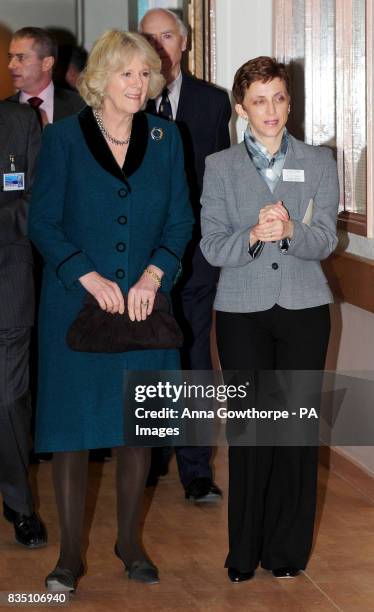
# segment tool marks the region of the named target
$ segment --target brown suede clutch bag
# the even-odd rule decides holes
[[[91,294],[87,294],[82,309],[69,328],[66,337],[67,346],[72,350],[81,352],[117,353],[137,350],[168,349],[180,348],[183,343],[183,335],[174,317],[171,313],[169,303],[165,295],[157,292],[152,313],[143,321],[130,321],[127,309],[127,296],[124,296],[126,308],[124,315],[108,313],[100,308],[96,300]]]

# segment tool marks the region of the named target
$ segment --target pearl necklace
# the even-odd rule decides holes
[[[108,140],[113,144],[119,146],[124,146],[128,144],[129,144],[131,136],[124,140],[119,140],[109,134],[104,125],[103,122],[101,113],[98,110],[94,109],[93,112],[99,128],[104,137]]]

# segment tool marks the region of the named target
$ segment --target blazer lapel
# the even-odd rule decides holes
[[[237,168],[238,172],[237,179],[242,182],[245,178],[247,193],[256,192],[263,200],[265,204],[274,200],[274,197],[266,183],[257,170],[249,156],[244,141],[238,151],[238,155],[240,162]],[[243,173],[242,177],[239,176]]]
[[[147,103],[145,111],[150,114],[155,115],[157,114],[155,99],[149,99]]]
[[[264,206],[268,202],[274,201],[274,197],[267,185],[258,172],[250,158],[247,152],[244,142],[237,146],[237,152],[234,165],[235,171],[235,183],[239,190],[240,194],[240,202],[249,202],[249,195],[255,192],[259,200],[263,202]]]
[[[0,104],[0,129],[1,149],[3,153],[7,149],[8,143],[12,135],[12,131],[8,121],[7,121]],[[9,150],[9,155],[13,152]],[[10,172],[10,165],[9,170]]]
[[[304,155],[296,140],[289,134],[289,141],[288,148],[283,169],[297,169],[304,170]],[[289,181],[283,181],[283,172],[275,188],[273,196],[274,201],[280,200],[284,201],[287,196],[289,196],[295,192],[300,192],[301,188],[303,192],[303,182]],[[287,208],[287,204],[285,200],[285,204]]]
[[[193,97],[188,95],[189,84],[188,80],[188,76],[182,73],[182,80],[180,93],[176,117],[175,121],[183,121],[188,113],[189,109],[193,103]]]

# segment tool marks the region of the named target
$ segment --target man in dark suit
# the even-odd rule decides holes
[[[41,128],[48,123],[52,123],[78,112],[84,107],[85,103],[77,93],[54,85],[52,78],[53,68],[57,59],[57,43],[49,32],[41,28],[35,27],[25,27],[15,32],[10,42],[8,56],[9,62],[8,66],[13,83],[18,92],[7,100],[28,104],[34,109]],[[38,253],[34,250],[36,291],[37,299],[40,291],[42,262]],[[36,350],[34,345],[36,342],[34,329],[31,345],[32,389],[36,378]],[[32,451],[30,457],[32,462],[37,462],[41,459],[49,459],[51,455],[45,454],[36,456]]]
[[[76,92],[54,86],[52,79],[53,67],[57,58],[57,44],[51,35],[45,30],[35,27],[25,27],[15,32],[10,42],[8,57],[10,62],[8,66],[14,86],[18,91],[10,100],[23,103],[29,103],[36,111],[40,123],[43,127],[46,123],[51,123],[80,111],[84,107],[84,102]]]
[[[219,270],[209,265],[202,254],[199,245],[200,237],[200,200],[206,156],[230,146],[229,124],[231,108],[228,96],[225,92],[210,84],[192,77],[181,70],[182,55],[187,45],[187,31],[182,21],[171,11],[163,9],[152,9],[145,14],[138,28],[155,47],[162,61],[162,71],[166,81],[166,87],[159,98],[149,103],[147,110],[164,116],[177,122],[183,140],[186,172],[189,184],[191,201],[196,219],[193,239],[189,245],[183,260],[183,276],[175,294],[176,313],[185,333],[185,344],[182,354],[182,365],[184,369],[199,370],[210,370],[212,366],[210,350],[210,335],[212,320],[212,310]],[[211,447],[176,447],[176,453],[180,477],[185,490],[186,498],[195,501],[213,501],[220,498],[221,492],[213,482],[210,462],[212,451]]]
[[[4,100],[0,105],[0,167],[2,188],[0,192],[0,401],[0,491],[3,498],[4,518],[13,523],[17,541],[30,548],[37,548],[46,545],[47,537],[45,528],[35,513],[32,495],[28,478],[28,454],[31,411],[29,393],[29,352],[30,334],[34,319],[33,261],[30,243],[26,237],[27,211],[36,160],[40,145],[40,128],[34,112],[29,108]]]

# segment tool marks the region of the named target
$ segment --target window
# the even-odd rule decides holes
[[[333,148],[336,153],[341,188],[339,214],[339,226],[352,232],[371,237],[372,223],[372,193],[371,177],[372,145],[369,127],[371,123],[366,104],[371,110],[371,54],[367,54],[367,49],[371,49],[371,27],[372,11],[371,0],[274,0],[274,37],[276,57],[289,65],[293,84],[293,114],[290,118],[290,131],[310,144],[324,144]]]

